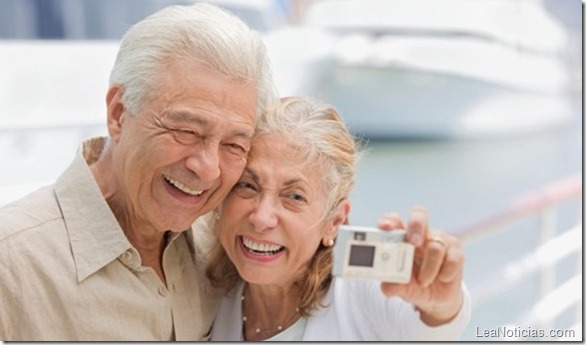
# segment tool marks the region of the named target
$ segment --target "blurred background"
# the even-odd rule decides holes
[[[432,225],[461,238],[466,256],[465,280],[473,296],[473,316],[463,341],[499,340],[477,336],[485,330],[504,326],[523,329],[561,330],[557,337],[535,338],[504,337],[500,340],[582,340],[582,169],[583,151],[582,60],[583,8],[581,0],[226,0],[211,1],[235,13],[263,35],[269,51],[280,95],[304,94],[335,104],[353,133],[362,139],[365,151],[359,166],[351,217],[353,224],[373,226],[381,214],[392,209],[406,216],[411,206],[418,204],[428,207]],[[0,0],[0,161],[0,206],[51,182],[68,166],[82,138],[105,134],[105,99],[109,76],[120,38],[128,27],[150,14],[170,4],[187,4],[194,1],[163,0]]]

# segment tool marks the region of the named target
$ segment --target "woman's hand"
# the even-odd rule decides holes
[[[415,251],[412,278],[408,284],[381,283],[381,289],[386,296],[397,296],[412,304],[419,310],[422,321],[431,326],[436,326],[444,324],[450,321],[458,314],[463,302],[462,280],[464,259],[459,240],[441,231],[433,231],[428,228],[428,220],[427,211],[422,206],[416,206],[411,209],[408,223],[406,227],[399,215],[395,213],[387,213],[379,220],[378,227],[384,230],[407,229],[407,241],[415,246]]]

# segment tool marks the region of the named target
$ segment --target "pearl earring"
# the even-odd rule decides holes
[[[326,245],[326,246],[330,247],[334,245],[334,240],[331,238],[327,240]]]

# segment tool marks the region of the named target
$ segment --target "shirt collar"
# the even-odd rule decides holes
[[[60,176],[55,185],[55,193],[63,214],[64,222],[69,235],[71,248],[76,266],[78,282],[83,280],[111,262],[127,250],[132,247],[123,232],[114,215],[111,211],[98,186],[89,167],[99,156],[103,149],[107,139],[103,137],[86,140],[82,145],[68,169]]]

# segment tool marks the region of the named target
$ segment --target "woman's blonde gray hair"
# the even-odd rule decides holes
[[[302,155],[305,165],[314,168],[315,174],[321,177],[320,183],[327,198],[324,207],[324,220],[334,217],[341,202],[348,198],[354,184],[355,167],[359,156],[358,143],[348,130],[335,108],[327,104],[304,97],[288,97],[262,115],[257,124],[256,135],[271,134],[282,134],[296,144],[297,153]],[[333,262],[333,247],[320,243],[305,272],[299,278],[296,283],[300,293],[299,307],[302,315],[306,316],[320,306],[320,302],[329,289],[332,277],[331,273]],[[238,273],[219,243],[206,272],[214,285],[231,290],[238,281]]]
[[[147,17],[130,28],[124,36],[110,77],[110,86],[117,84],[123,87],[123,103],[132,115],[139,114],[142,103],[151,93],[156,91],[157,80],[165,71],[165,66],[169,59],[180,59],[200,62],[236,81],[253,83],[256,87],[258,100],[257,105],[257,114],[263,112],[266,104],[272,103],[275,93],[269,59],[263,42],[259,34],[251,29],[239,18],[216,6],[204,3],[198,3],[188,6],[176,5],[165,8]]]

